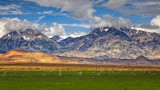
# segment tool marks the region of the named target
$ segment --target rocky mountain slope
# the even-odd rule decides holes
[[[23,50],[17,50],[13,49],[4,54],[0,54],[0,63],[14,63],[12,62],[17,63],[57,63],[64,64],[62,63],[67,64],[78,64],[76,61],[66,60],[61,59],[56,56],[51,55],[47,55],[43,53],[40,53],[36,52],[38,53],[33,53]]]
[[[53,51],[58,49],[59,45],[58,46],[57,42],[53,41],[43,34],[44,33],[39,32],[41,31],[28,29],[24,31],[14,31],[9,33],[5,35],[1,38],[0,39],[0,50],[4,51],[8,51],[12,49],[22,49],[33,52],[40,52],[50,54],[52,54]]]
[[[62,56],[74,57],[91,58],[97,58],[103,60],[107,58],[112,58],[129,59],[133,59],[141,55],[151,59],[160,58],[160,34],[155,33],[151,33],[143,31],[140,31],[132,29],[124,28],[105,27],[103,28],[98,28],[94,30],[88,34],[80,37],[75,38],[69,37],[65,39],[60,41],[58,36],[53,37],[49,38],[39,31],[37,30],[33,30],[29,29],[24,31],[14,31],[7,34],[0,38],[0,50],[3,51],[8,51],[12,49],[23,49],[32,52],[40,52],[48,54],[52,54]]]
[[[119,28],[119,29],[112,27],[106,27],[102,28],[98,28],[93,31],[87,35],[81,37],[75,38],[71,38],[60,41],[60,45],[64,47],[63,48],[58,55],[65,56],[74,57],[93,58],[99,57],[108,58],[118,58],[125,59],[123,58],[133,59],[137,57],[138,56],[142,55],[149,58],[160,58],[160,34],[134,30],[135,29]]]

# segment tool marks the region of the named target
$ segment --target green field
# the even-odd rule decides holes
[[[109,71],[0,71],[0,90],[160,90],[160,72],[156,71]]]

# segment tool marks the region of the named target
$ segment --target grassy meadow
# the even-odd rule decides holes
[[[0,90],[160,90],[160,72],[158,71],[0,71]]]

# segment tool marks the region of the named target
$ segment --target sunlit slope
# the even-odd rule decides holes
[[[8,53],[2,54],[0,56],[0,62],[5,62],[5,63],[9,62],[7,63],[11,62],[24,63],[58,63],[73,64],[77,64],[77,62],[69,60],[63,60],[57,57],[58,56],[49,55],[42,53],[37,52],[35,53],[28,52],[24,50],[17,50],[13,49],[7,52]]]

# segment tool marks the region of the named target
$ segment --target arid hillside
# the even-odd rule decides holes
[[[28,52],[24,50],[19,50],[13,49],[4,54],[0,54],[0,63],[9,63],[13,62],[18,63],[57,63],[64,64],[62,63],[67,64],[77,64],[77,62],[75,61],[67,60],[63,60],[57,57],[58,56],[49,55],[42,53],[38,53],[40,52],[34,53]]]

